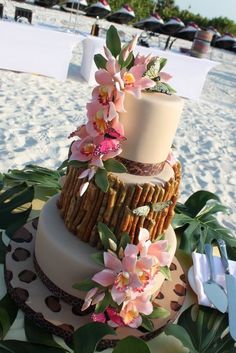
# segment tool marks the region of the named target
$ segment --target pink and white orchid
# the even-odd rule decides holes
[[[124,90],[131,93],[137,97],[137,98],[141,98],[141,91],[145,89],[150,88],[155,86],[155,82],[147,77],[143,77],[143,73],[144,74],[146,70],[146,66],[144,65],[138,65],[134,66],[128,71],[123,70],[121,74],[121,78],[124,84]]]

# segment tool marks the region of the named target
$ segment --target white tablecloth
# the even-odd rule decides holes
[[[63,32],[51,29],[51,28],[36,26],[19,23],[4,21],[0,21],[0,36],[1,40],[0,49],[0,68],[3,69],[39,74],[55,78],[61,80],[66,80],[69,66],[72,55],[72,50],[84,37],[80,35]]]
[[[135,52],[146,55],[150,53],[156,56],[164,57],[168,59],[167,63],[163,71],[167,72],[174,77],[169,82],[172,87],[176,90],[178,95],[186,98],[195,99],[199,99],[208,71],[219,63],[206,59],[200,59],[177,53],[170,51],[165,51],[154,48],[148,48],[140,46],[137,46]],[[93,61],[94,54],[103,53],[103,47],[105,43],[104,39],[90,36],[83,40],[83,54],[81,66],[81,75],[91,86],[95,84],[94,74],[97,69]]]

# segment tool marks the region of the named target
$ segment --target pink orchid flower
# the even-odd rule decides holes
[[[111,326],[114,327],[120,327],[124,326],[124,323],[121,317],[114,308],[110,307],[109,307],[106,309],[106,313],[108,314],[110,321],[109,319],[107,323]]]
[[[93,288],[87,292],[83,305],[81,309],[81,311],[84,311],[85,310],[91,305],[93,297],[94,297],[98,290],[98,289],[99,288],[95,287]]]
[[[68,138],[71,138],[76,136],[82,139],[83,138],[87,137],[88,135],[88,133],[86,129],[86,125],[85,124],[79,127],[68,136]]]
[[[146,56],[138,54],[135,58],[134,63],[135,67],[137,65],[145,65],[146,68],[148,64],[151,61],[152,57],[152,56],[153,55],[149,54]]]
[[[149,232],[144,228],[140,228],[139,237],[139,242],[137,245],[137,247],[140,253],[141,259],[146,257],[151,256],[154,261],[156,266],[157,262],[159,266],[163,266],[170,265],[170,261],[171,261],[170,255],[168,251],[168,244],[166,240],[161,240],[154,243],[152,243],[149,239]]]
[[[132,67],[129,71],[122,70],[121,77],[122,80],[124,84],[124,90],[131,93],[137,97],[137,98],[141,98],[141,91],[147,88],[151,88],[151,87],[155,86],[155,82],[147,77],[143,77],[143,73],[144,74],[146,70],[146,66],[144,65],[137,65]]]
[[[151,314],[153,310],[153,306],[150,300],[150,297],[144,294],[143,294],[130,301],[124,302],[121,310],[120,315],[123,320],[124,324],[130,327],[135,328],[139,327],[140,326],[142,322],[142,318],[140,314],[141,313],[147,315]]]
[[[131,41],[126,45],[122,48],[121,54],[124,61],[127,59],[130,54],[135,48],[136,47],[139,36],[138,34],[136,35],[135,35]]]
[[[91,317],[94,322],[106,323],[106,317],[104,313],[97,313],[99,314],[93,313],[91,316]]]

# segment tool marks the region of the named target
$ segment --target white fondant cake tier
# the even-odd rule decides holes
[[[142,96],[139,100],[134,96],[132,94],[126,93],[125,98],[125,105],[126,113],[119,113],[120,121],[124,126],[126,141],[122,142],[122,152],[120,156],[129,160],[136,162],[153,164],[160,163],[166,160],[172,144],[183,108],[183,100],[178,96],[159,93],[152,93],[142,92]]]
[[[89,244],[83,242],[66,229],[63,219],[61,219],[59,211],[56,206],[58,195],[56,195],[49,200],[44,206],[40,214],[35,245],[35,256],[39,266],[46,276],[58,287],[70,295],[83,299],[87,293],[72,288],[72,285],[84,279],[93,277],[91,276],[102,269],[91,258],[91,254],[92,254],[98,251],[90,246]],[[176,249],[176,237],[173,229],[170,226],[165,233],[165,237],[168,241],[171,260],[173,259]],[[157,287],[159,290],[164,280],[164,276],[160,273],[158,278]]]

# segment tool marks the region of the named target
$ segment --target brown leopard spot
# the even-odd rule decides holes
[[[180,277],[181,280],[185,283],[186,283],[186,278],[185,274],[182,274]]]
[[[22,229],[17,230],[14,234],[11,239],[16,242],[20,243],[25,242],[31,242],[33,238],[32,234],[25,228],[20,228]]]
[[[177,266],[173,263],[172,262],[169,268],[171,272],[172,271],[173,271],[177,269]]]
[[[35,273],[29,270],[25,270],[23,271],[18,275],[19,279],[23,282],[30,283],[36,279],[37,277]]]
[[[28,299],[29,295],[28,291],[25,289],[17,287],[18,288],[15,288],[13,289],[14,295],[15,296],[22,302],[24,302]]]
[[[175,287],[174,291],[177,295],[181,296],[185,296],[186,292],[186,288],[180,284],[176,284]]]
[[[65,323],[58,326],[58,327],[64,330],[65,331],[67,331],[71,333],[74,333],[74,327],[72,325],[66,324]]]
[[[12,255],[12,257],[15,261],[20,262],[20,261],[24,261],[28,258],[30,257],[30,252],[26,249],[22,248],[18,247],[20,248],[16,248]]]
[[[171,309],[171,310],[175,311],[179,311],[181,307],[181,305],[176,301],[171,301],[170,305]]]
[[[160,300],[164,298],[164,297],[163,293],[159,292],[156,298]]]
[[[45,300],[45,302],[49,309],[54,312],[59,312],[61,310],[61,306],[60,302],[58,298],[54,296],[48,296]]]

